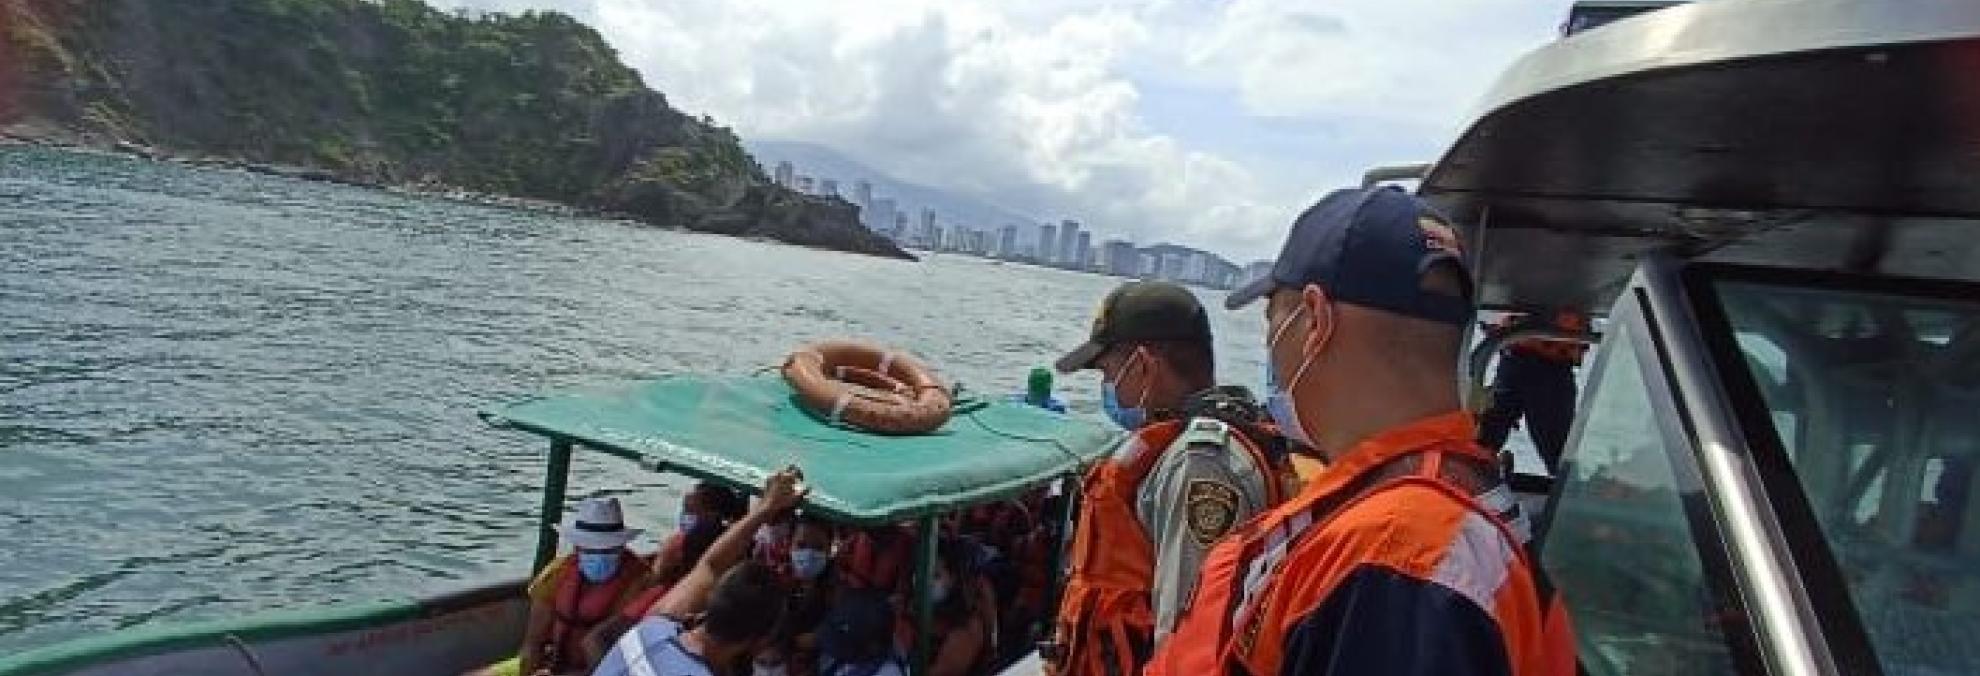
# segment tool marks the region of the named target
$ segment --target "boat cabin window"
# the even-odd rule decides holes
[[[1648,388],[1633,331],[1620,320],[1604,343],[1578,436],[1563,458],[1560,491],[1545,536],[1541,562],[1561,590],[1575,622],[1582,666],[1592,675],[1734,673],[1735,662],[1720,622],[1739,615],[1710,587],[1686,502],[1698,503],[1696,480],[1679,481],[1678,476],[1696,476],[1688,467],[1690,453],[1683,437],[1663,428],[1656,401],[1663,395]]]
[[[1970,499],[1980,461],[1980,303],[1974,295],[1925,298],[1849,285],[1814,287],[1722,279],[1713,286],[1732,341],[1726,353],[1744,364],[1773,429],[1751,430],[1756,446],[1779,444],[1817,522],[1820,537],[1795,538],[1796,547],[1827,546],[1884,673],[1972,673],[1980,667],[1980,503]]]

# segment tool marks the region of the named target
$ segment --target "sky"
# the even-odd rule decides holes
[[[1551,40],[1570,0],[861,0],[427,0],[438,6],[503,11],[554,8],[594,26],[647,83],[687,113],[711,116],[746,138],[804,141],[831,147],[891,176],[964,194],[1044,219],[1076,218],[1103,237],[1175,243],[1217,251],[1239,263],[1272,257],[1293,217],[1328,190],[1353,184],[1369,166],[1433,160],[1463,126],[1498,73],[1522,54]]]

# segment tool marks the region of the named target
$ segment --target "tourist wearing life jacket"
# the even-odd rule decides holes
[[[925,676],[967,676],[987,672],[995,655],[996,604],[990,585],[978,573],[979,545],[970,539],[944,536],[938,542],[930,592],[934,604],[929,645],[932,650]],[[901,654],[910,654],[914,646],[915,621],[912,603],[903,604],[896,622],[896,649]]]
[[[752,672],[754,655],[768,645],[784,613],[785,586],[767,567],[748,559],[757,529],[791,511],[807,492],[800,487],[801,474],[792,467],[768,476],[759,503],[727,528],[690,572],[674,585],[643,620],[617,639],[592,676],[745,676]]]
[[[1055,635],[1044,651],[1051,669],[1076,676],[1129,676],[1136,672],[1188,602],[1200,562],[1207,548],[1230,529],[1280,500],[1281,488],[1272,453],[1239,431],[1233,421],[1197,414],[1198,405],[1236,397],[1216,390],[1211,332],[1205,311],[1187,289],[1163,282],[1131,282],[1117,288],[1105,298],[1087,341],[1057,362],[1060,372],[1095,369],[1102,373],[1102,402],[1107,416],[1129,432],[1084,478],[1066,585],[1057,613]]]
[[[1568,341],[1528,339],[1515,341],[1502,349],[1492,384],[1490,405],[1481,413],[1479,443],[1495,451],[1501,449],[1516,422],[1524,418],[1528,432],[1550,473],[1555,472],[1574,418],[1577,393],[1574,370],[1580,363],[1587,349],[1584,344]],[[1584,334],[1589,330],[1586,315],[1562,309],[1548,317],[1529,315],[1506,315],[1486,330],[1490,333],[1504,333],[1544,322],[1559,330]]]
[[[1425,203],[1392,187],[1336,191],[1298,217],[1270,275],[1232,294],[1232,309],[1265,298],[1269,409],[1288,437],[1325,455],[1329,466],[1291,499],[1230,534],[1207,557],[1193,605],[1147,668],[1148,676],[1384,674],[1567,676],[1575,673],[1575,646],[1568,615],[1498,507],[1508,503],[1494,457],[1476,443],[1473,420],[1460,407],[1456,376],[1464,329],[1473,316],[1467,274],[1452,231]]]
[[[615,498],[588,498],[580,503],[573,522],[560,528],[562,540],[572,545],[574,551],[556,559],[536,576],[529,586],[530,609],[520,656],[519,673],[529,675],[545,672],[556,674],[583,673],[589,670],[595,657],[582,649],[585,634],[617,613],[621,606],[643,589],[641,582],[646,570],[645,563],[625,546],[643,531],[624,526],[620,504]]]
[[[833,525],[815,516],[805,515],[789,520],[793,525],[792,536],[786,551],[785,569],[789,572],[784,620],[768,648],[757,655],[755,672],[757,676],[812,676],[817,673],[819,658],[817,632],[834,600],[836,588],[836,575],[831,562],[835,534]]]
[[[604,655],[614,641],[646,616],[664,595],[698,563],[722,532],[718,529],[702,528],[687,532],[678,532],[672,537],[672,547],[664,547],[655,555],[643,584],[644,590],[627,601],[616,615],[596,625],[586,636],[583,644],[587,654],[595,657]]]

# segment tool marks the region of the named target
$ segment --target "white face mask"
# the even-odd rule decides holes
[[[1272,330],[1267,340],[1266,371],[1267,398],[1265,403],[1268,413],[1286,437],[1309,448],[1318,449],[1309,430],[1305,426],[1298,412],[1292,390],[1311,366],[1319,351],[1308,352],[1302,347],[1302,358],[1292,377],[1284,383],[1277,382],[1277,373],[1272,356],[1276,345],[1307,306],[1302,302],[1285,320]],[[1331,306],[1329,306],[1328,336],[1320,343],[1323,349],[1330,340],[1332,328]]]

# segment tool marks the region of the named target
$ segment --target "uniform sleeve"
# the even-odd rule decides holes
[[[1412,578],[1385,567],[1363,566],[1348,575],[1318,606],[1297,621],[1285,635],[1280,675],[1367,674],[1485,676],[1510,676],[1509,662],[1498,627],[1486,611],[1459,592],[1431,581]]]
[[[1154,585],[1151,602],[1156,615],[1155,640],[1159,643],[1172,630],[1196,589],[1197,574],[1211,545],[1238,524],[1263,508],[1264,496],[1257,477],[1242,477],[1233,469],[1224,449],[1212,446],[1191,448],[1163,459],[1144,481],[1139,493],[1139,516],[1155,547]]]

